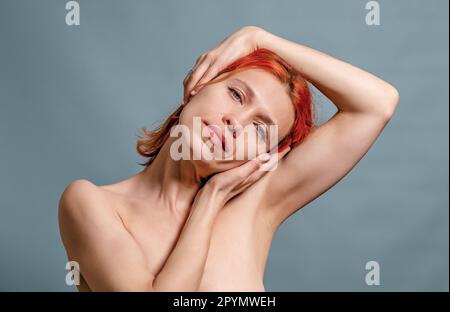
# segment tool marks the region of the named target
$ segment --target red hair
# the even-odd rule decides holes
[[[217,80],[213,79],[203,85],[219,82],[240,71],[252,68],[262,69],[272,74],[288,87],[289,95],[295,110],[295,118],[288,134],[278,145],[279,150],[282,151],[289,146],[293,148],[300,144],[310,132],[314,124],[314,112],[312,98],[312,94],[307,82],[299,72],[278,55],[268,49],[260,48],[249,54],[238,59],[220,71],[216,76],[217,77],[225,73],[229,73]],[[148,158],[147,162],[140,165],[149,166],[157,155],[170,134],[170,128],[178,123],[180,114],[184,106],[180,105],[165,121],[161,126],[153,131],[143,128],[136,145],[137,152],[142,156]]]

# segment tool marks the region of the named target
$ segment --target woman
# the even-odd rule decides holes
[[[392,116],[399,100],[399,94],[392,85],[358,68],[308,47],[286,40],[257,27],[242,28],[199,57],[194,67],[184,81],[185,94],[182,104],[158,130],[152,132],[145,130],[137,145],[138,152],[148,158],[143,171],[127,179],[111,185],[98,186],[86,180],[78,180],[71,183],[61,196],[59,211],[60,232],[69,260],[79,262],[81,276],[80,291],[265,291],[263,280],[265,265],[273,236],[284,220],[334,185],[350,171],[369,149]],[[173,148],[178,139],[168,133],[175,125],[184,126],[195,139],[193,117],[201,117],[202,127],[210,137],[200,139],[200,145],[211,148],[211,141],[216,143],[214,150],[221,144],[225,152],[235,146],[240,134],[238,130],[251,125],[262,139],[255,143],[247,140],[245,159],[174,159]],[[338,112],[321,126],[314,126],[310,91],[306,82],[312,83],[336,105]],[[247,151],[265,142],[267,133],[258,129],[272,124],[279,128],[275,141],[265,145],[270,158],[254,157]],[[199,147],[189,140],[189,154]],[[233,129],[232,140],[224,139],[229,129]]]

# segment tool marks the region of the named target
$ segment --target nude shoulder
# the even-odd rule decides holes
[[[76,261],[79,265],[83,279],[90,289],[96,290],[109,289],[124,289],[124,283],[129,280],[127,275],[136,272],[130,283],[134,286],[134,280],[138,286],[146,282],[140,282],[146,274],[143,257],[133,238],[124,227],[122,222],[107,198],[104,191],[90,181],[84,180],[76,180],[68,185],[61,196],[59,212],[60,235],[69,260]],[[114,274],[114,281],[110,280],[111,273],[123,264],[129,269],[118,276]]]
[[[103,190],[93,183],[84,179],[80,179],[72,182],[67,186],[61,196],[59,203],[59,209],[60,221],[65,221],[61,217],[65,217],[71,221],[90,219],[92,217],[102,215],[104,216],[109,214],[113,215],[115,211],[108,209],[109,205],[107,205],[108,199]]]
[[[66,187],[62,194],[60,199],[60,203],[64,206],[73,206],[72,203],[77,203],[100,199],[101,195],[100,189],[96,185],[89,181],[84,179],[80,179],[72,182]]]

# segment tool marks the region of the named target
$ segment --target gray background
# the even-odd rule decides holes
[[[141,126],[152,127],[163,120],[180,102],[182,94],[182,79],[199,55],[242,26],[256,25],[285,38],[313,47],[376,74],[396,86],[402,96],[395,115],[369,153],[338,185],[297,213],[282,225],[273,243],[265,277],[266,289],[272,291],[449,291],[448,141],[449,136],[448,49],[448,1],[381,1],[381,27],[365,25],[365,1],[129,1],[81,0],[81,25],[69,27],[65,23],[65,1],[33,1],[1,0],[0,9],[0,291],[73,291],[74,287],[65,286],[66,255],[60,240],[57,221],[57,204],[62,191],[73,179],[86,178],[97,184],[113,183],[141,171],[134,147],[136,136]],[[381,286],[365,285],[365,263],[372,259],[381,264]],[[322,123],[335,112],[333,104],[315,90]]]

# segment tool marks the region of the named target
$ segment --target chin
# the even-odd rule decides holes
[[[201,176],[205,177],[214,174],[226,171],[238,167],[246,161],[240,160],[235,160],[213,159],[208,159],[203,157],[200,159],[191,159],[192,163],[194,164]],[[203,148],[207,149],[207,145]],[[191,155],[193,155],[193,151],[191,151]],[[206,144],[205,142],[201,144]]]

